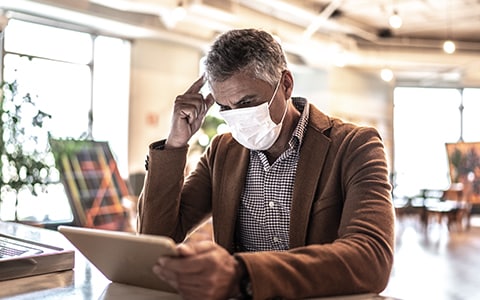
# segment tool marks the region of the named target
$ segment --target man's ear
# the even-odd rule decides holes
[[[284,77],[283,82],[281,88],[283,89],[285,96],[286,99],[290,99],[291,96],[293,91],[294,83],[293,75],[289,70],[285,70],[284,73]]]

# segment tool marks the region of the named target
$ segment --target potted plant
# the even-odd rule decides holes
[[[16,80],[12,82],[2,82],[1,86],[0,109],[0,204],[0,210],[9,202],[13,204],[14,215],[10,215],[6,218],[18,221],[18,202],[20,194],[25,193],[35,196],[40,192],[44,191],[51,181],[50,176],[56,165],[48,146],[48,133],[43,127],[45,118],[52,118],[49,114],[38,109],[30,93],[19,94],[18,84]],[[0,215],[5,218],[5,214],[0,211]]]

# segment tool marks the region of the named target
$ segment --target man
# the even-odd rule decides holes
[[[212,216],[214,240],[197,240],[178,245],[181,256],[177,258],[160,258],[153,269],[156,274],[176,287],[184,299],[225,299],[239,296],[243,299],[285,298],[290,299],[345,294],[381,292],[387,284],[393,260],[394,224],[387,165],[382,141],[376,129],[356,126],[327,116],[302,98],[292,98],[294,79],[288,68],[281,46],[266,32],[253,29],[228,31],[215,41],[206,58],[206,74],[175,100],[171,130],[166,140],[153,143],[150,147],[147,163],[148,172],[139,204],[138,232],[171,236],[179,244],[200,223]],[[220,107],[221,113],[232,132],[215,137],[193,172],[184,179],[189,139],[200,127],[208,110],[215,101]],[[207,80],[212,93],[204,98],[199,91]]]

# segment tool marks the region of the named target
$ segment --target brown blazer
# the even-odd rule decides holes
[[[380,292],[386,287],[393,262],[394,244],[394,215],[384,146],[377,131],[372,128],[355,126],[327,116],[310,104],[310,114],[308,126],[300,152],[291,210],[290,229],[290,250],[283,252],[265,252],[237,253],[244,261],[251,277],[255,299],[268,299],[276,296],[289,299],[344,294]],[[200,222],[212,215],[215,241],[233,254],[235,247],[235,234],[237,211],[249,160],[249,151],[237,143],[230,134],[223,134],[214,139],[192,174],[184,180],[184,170],[188,149],[154,150],[155,143],[151,145],[149,153],[149,168],[139,203],[138,230],[143,233],[167,235],[179,242]]]

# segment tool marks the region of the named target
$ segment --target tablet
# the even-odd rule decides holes
[[[158,278],[153,272],[152,268],[160,256],[177,256],[176,243],[168,237],[107,230],[67,226],[63,225],[58,227],[58,231],[62,233],[82,254],[110,280],[113,282],[154,289],[169,292],[176,293],[175,289],[167,283]]]

